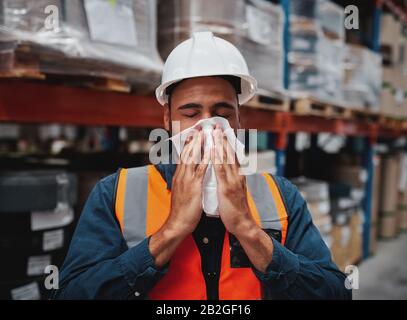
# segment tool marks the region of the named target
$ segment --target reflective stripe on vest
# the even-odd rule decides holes
[[[128,169],[121,169],[118,178],[115,207],[117,219],[125,239],[129,248],[139,244],[142,240],[158,231],[168,218],[170,206],[171,191],[167,189],[167,185],[160,173],[152,164],[148,166]],[[189,235],[178,247],[171,259],[168,271],[147,295],[151,299],[206,299],[206,286],[201,267],[201,257],[192,235]],[[288,224],[288,216],[279,190],[273,178],[268,173],[247,176],[247,195],[250,211],[256,223],[264,229],[273,229],[281,232],[281,242],[284,246]],[[225,231],[225,236],[222,253],[221,270],[219,281],[219,300],[242,299],[262,299],[261,285],[251,268],[232,268],[230,264],[230,254],[229,233]]]

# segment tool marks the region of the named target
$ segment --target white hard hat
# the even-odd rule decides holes
[[[235,76],[241,79],[241,92],[238,96],[238,100],[240,105],[245,103],[255,95],[257,88],[257,82],[249,73],[245,59],[236,47],[226,40],[214,36],[212,32],[195,32],[191,38],[181,43],[175,47],[166,60],[163,72],[161,85],[156,90],[156,97],[161,106],[168,102],[168,97],[166,90],[169,86],[184,79],[208,76],[220,76],[222,75]]]

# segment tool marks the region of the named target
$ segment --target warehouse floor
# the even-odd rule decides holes
[[[359,289],[353,291],[353,297],[355,300],[366,299],[407,299],[407,233],[403,233],[393,240],[381,241],[379,242],[376,255],[368,259],[359,265]]]

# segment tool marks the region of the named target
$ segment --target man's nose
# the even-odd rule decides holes
[[[206,119],[210,118],[214,116],[210,111],[204,111],[202,114],[202,119]]]

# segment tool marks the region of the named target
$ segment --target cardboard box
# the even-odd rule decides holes
[[[318,180],[309,179],[305,177],[298,177],[290,180],[291,182],[296,185],[306,201],[308,202],[312,202],[329,201],[329,186],[327,182]]]
[[[381,182],[381,158],[379,155],[375,155],[374,159],[373,160],[374,169],[373,178],[373,192],[371,218],[371,224],[376,224],[378,220],[379,212],[379,202],[380,198]]]
[[[396,111],[395,104],[395,98],[391,88],[382,88],[381,92],[380,101],[380,113],[387,116],[391,116],[395,115],[395,109]]]
[[[397,65],[400,60],[400,42],[402,26],[400,22],[396,20],[392,14],[383,14],[381,21],[381,30],[380,35],[381,39],[380,40],[382,47],[382,52],[384,56],[384,60],[386,60],[393,65]]]
[[[325,214],[320,216],[312,217],[313,223],[321,234],[322,235],[329,235],[332,229],[332,219],[330,215],[329,214]]]
[[[383,67],[383,75],[382,90],[380,99],[380,103],[381,113],[387,116],[392,116],[396,115],[396,100],[394,94],[394,89],[396,78],[395,71],[395,67]]]
[[[407,207],[405,206],[404,206],[401,212],[400,217],[400,231],[407,231]]]
[[[399,163],[397,155],[386,155],[382,160],[382,169],[381,174],[382,188],[380,206],[380,212],[384,215],[389,214],[393,214],[397,211],[398,196],[399,174]]]
[[[401,66],[397,66],[395,69],[394,74],[394,79],[393,92],[395,100],[395,108],[396,108],[395,112],[397,116],[402,117],[406,115],[406,113],[403,108],[404,106],[405,99],[403,78],[402,70]]]
[[[348,249],[350,241],[351,235],[351,229],[349,225],[333,225],[332,232],[331,231],[332,239],[332,244],[331,251],[333,260],[340,270],[344,271],[347,265],[349,265],[349,251]]]
[[[348,261],[352,264],[356,264],[361,260],[362,256],[362,230],[363,232],[362,218],[361,213],[357,211],[351,216],[350,221],[350,238],[348,248]]]
[[[381,97],[381,113],[390,116],[403,117],[407,115],[407,109],[405,103],[407,103],[407,100],[404,93],[406,85],[403,73],[401,66],[394,66],[390,67],[383,67],[383,77]]]
[[[333,180],[340,182],[348,183],[355,188],[359,188],[363,189],[366,181],[367,181],[367,173],[365,169],[361,166],[357,165],[340,165],[335,168],[335,172],[333,172]]]
[[[377,250],[378,235],[378,231],[377,224],[375,223],[373,224],[371,224],[370,231],[370,240],[369,253],[373,255],[376,254]]]
[[[380,42],[383,45],[390,45],[394,44],[394,40],[396,29],[396,21],[393,15],[394,14],[387,13],[382,15],[381,20]]]
[[[394,213],[389,213],[384,216],[381,217],[380,222],[380,228],[379,233],[380,231],[380,237],[387,239],[392,238],[394,238],[397,234],[397,216],[396,212],[392,212]]]
[[[399,194],[399,198],[398,215],[398,223],[399,229],[400,231],[404,231],[407,230],[407,191],[404,192]]]

